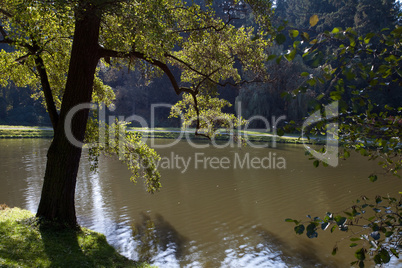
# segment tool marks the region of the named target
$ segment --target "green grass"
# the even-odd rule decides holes
[[[52,138],[53,136],[53,130],[51,130],[47,128],[37,127],[15,126],[1,125],[0,128],[0,138]]]
[[[298,138],[301,136],[297,134],[286,134],[283,136],[276,136],[275,138],[273,134],[261,131],[241,131],[241,135],[247,135],[247,139],[251,142],[265,142],[271,142],[275,139],[277,143],[283,143],[300,144],[304,143],[311,144],[321,144],[325,143],[325,138],[319,137],[319,139],[313,140],[304,139]],[[156,128],[152,129],[148,128],[130,128],[128,129],[134,131],[139,131],[143,136],[147,138],[170,139],[176,139],[180,137],[180,132],[170,132],[173,131],[180,131],[180,128]],[[185,130],[191,133],[187,133],[182,137],[184,138],[187,136],[193,139],[206,140],[206,138],[201,136],[194,135],[195,129],[187,129]],[[218,140],[222,140],[223,141],[228,140],[229,136],[224,134],[214,137]],[[225,131],[224,129],[220,130],[224,133]]]
[[[134,262],[117,253],[115,249],[107,243],[105,236],[85,228],[80,228],[79,230],[63,229],[48,225],[39,225],[33,214],[29,211],[16,208],[10,209],[0,205],[0,267],[151,267],[148,265]]]
[[[50,128],[17,126],[4,126],[0,126],[0,138],[53,138],[53,132]],[[152,129],[148,128],[127,128],[132,131],[138,131],[142,134],[144,138],[169,139],[176,139],[180,137],[181,128],[156,128]],[[326,142],[322,138],[315,140],[299,139],[299,134],[286,134],[281,137],[278,136],[274,139],[279,143],[291,143],[293,144],[310,143],[320,144]],[[261,131],[241,131],[242,135],[247,134],[247,137],[250,142],[272,142],[274,138],[272,134]],[[188,136],[192,139],[197,139],[204,140],[207,138],[194,135],[195,129],[187,129],[188,133],[182,137],[184,138]],[[221,140],[223,141],[228,140],[228,135],[221,135],[216,137],[217,140]],[[221,132],[226,132],[222,128]]]

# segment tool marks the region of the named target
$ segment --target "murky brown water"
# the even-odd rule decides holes
[[[161,170],[163,178],[161,192],[153,195],[147,194],[141,181],[136,186],[129,181],[130,175],[124,165],[115,159],[101,158],[99,174],[89,172],[89,162],[84,158],[80,169],[76,200],[77,212],[80,224],[105,234],[110,242],[123,254],[133,259],[150,261],[161,267],[347,267],[353,259],[353,251],[347,250],[348,240],[339,244],[341,250],[336,257],[331,255],[332,248],[339,237],[320,232],[317,240],[294,234],[293,224],[284,222],[284,218],[306,219],[306,215],[323,216],[326,211],[338,212],[348,207],[358,196],[392,195],[397,197],[402,185],[401,180],[387,177],[376,183],[369,183],[367,176],[378,169],[376,165],[359,156],[353,157],[336,168],[314,168],[311,161],[305,157],[303,147],[294,145],[280,145],[276,148],[255,149],[251,148],[195,149],[183,141],[172,147],[156,150],[162,155]],[[0,140],[0,202],[35,211],[38,205],[49,140],[28,139],[24,140]],[[182,159],[189,160],[187,170]],[[159,141],[159,143],[167,143],[172,141]]]

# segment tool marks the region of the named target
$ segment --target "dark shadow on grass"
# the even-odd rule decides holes
[[[45,251],[52,263],[51,266],[56,267],[66,267],[68,263],[68,265],[79,265],[82,267],[89,267],[93,262],[90,257],[88,259],[82,251],[78,241],[78,234],[79,230],[76,230],[65,228],[47,223],[45,224],[41,224],[39,228],[44,246]]]
[[[105,236],[85,229],[78,229],[76,230],[50,224],[41,224],[40,231],[45,250],[46,253],[51,261],[51,267],[134,267],[135,263],[118,254],[114,248],[107,243]]]

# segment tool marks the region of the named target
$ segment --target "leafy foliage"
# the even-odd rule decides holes
[[[160,158],[158,154],[141,140],[141,134],[134,132],[126,131],[126,123],[121,121],[116,121],[109,125],[94,119],[90,119],[88,123],[86,141],[89,145],[89,159],[91,162],[91,171],[97,171],[100,154],[102,153],[107,156],[117,156],[119,160],[125,163],[132,174],[130,181],[136,183],[138,178],[143,178],[147,187],[147,191],[151,193],[158,191],[161,186],[160,181],[160,174],[157,168],[157,162]]]
[[[316,107],[321,108],[327,103],[333,101],[340,101],[339,130],[339,139],[345,148],[340,157],[348,158],[350,149],[357,151],[364,156],[368,156],[370,160],[384,159],[378,163],[390,173],[396,175],[402,166],[400,135],[402,127],[401,107],[390,105],[386,103],[381,103],[381,99],[375,97],[376,92],[388,90],[396,94],[401,88],[400,82],[402,77],[400,71],[402,66],[401,35],[401,28],[397,28],[387,35],[370,33],[364,36],[357,36],[356,32],[349,28],[343,31],[336,28],[330,33],[325,33],[320,36],[318,41],[303,55],[309,57],[318,51],[318,46],[325,44],[334,48],[327,56],[326,63],[323,67],[325,73],[321,76],[315,77],[311,75],[307,83],[311,85],[323,83],[328,87],[317,99]],[[324,133],[325,122],[314,127],[313,133]],[[373,46],[370,40],[376,37],[381,45]],[[398,99],[401,95],[395,95],[394,100]],[[338,47],[332,46],[336,42]],[[298,90],[304,90],[307,86]],[[356,81],[360,82],[356,86]]]
[[[307,85],[295,91],[294,95],[303,92],[309,87],[320,83],[325,85],[326,89],[317,99],[315,108],[324,110],[324,106],[333,101],[339,101],[340,105],[339,115],[337,119],[339,123],[339,140],[344,147],[339,156],[344,159],[350,158],[350,151],[353,150],[372,160],[381,159],[378,163],[383,167],[385,171],[400,177],[398,173],[402,167],[401,136],[402,123],[400,101],[396,101],[394,106],[382,101],[378,96],[379,91],[399,92],[401,88],[400,80],[402,76],[400,72],[402,65],[401,40],[402,28],[397,26],[393,30],[385,29],[379,33],[370,33],[360,36],[351,28],[343,29],[335,28],[330,32],[324,32],[315,39],[310,41],[311,46],[305,49],[303,57],[308,58],[321,57],[323,75],[317,76],[306,74],[309,78]],[[323,219],[315,217],[306,222],[289,219],[285,221],[296,223],[295,232],[302,235],[306,229],[306,235],[310,238],[318,237],[318,231],[329,229],[332,233],[337,229],[346,232],[352,232],[350,248],[359,247],[355,254],[356,261],[350,264],[364,267],[367,256],[372,256],[375,264],[382,264],[390,262],[392,256],[399,258],[401,247],[402,206],[401,199],[377,196],[373,202],[365,197],[357,200],[355,204],[342,213],[334,214],[328,212]],[[312,134],[325,134],[325,128],[328,121],[324,120],[313,127]],[[374,183],[379,177],[375,174],[369,174],[369,180]],[[313,165],[318,168],[320,161],[315,159]],[[327,53],[323,54],[321,48],[325,45]],[[333,255],[337,254],[338,248],[335,244]],[[394,100],[398,99],[400,95],[394,95]]]
[[[308,216],[311,220],[304,222],[287,218],[286,222],[294,222],[296,225],[294,229],[297,234],[303,234],[306,229],[306,237],[313,238],[318,237],[318,232],[328,230],[332,233],[336,230],[344,232],[351,233],[347,238],[352,242],[348,247],[353,248],[358,247],[355,253],[356,261],[351,262],[351,265],[359,265],[359,267],[364,267],[364,262],[366,260],[366,255],[372,256],[375,263],[380,264],[389,263],[392,255],[398,259],[402,249],[402,238],[400,234],[402,230],[402,199],[397,199],[390,197],[382,197],[378,196],[372,201],[364,196],[357,200],[355,204],[341,213],[334,214],[328,211],[323,218],[317,217],[312,218]],[[338,251],[338,246],[336,244],[332,253],[334,256]]]
[[[233,114],[223,113],[222,110],[225,106],[232,106],[228,101],[207,95],[203,95],[195,98],[190,94],[185,93],[182,100],[177,103],[172,107],[170,117],[180,117],[183,121],[181,126],[185,129],[195,124],[196,128],[196,134],[211,138],[212,138],[219,133],[219,128],[225,128],[227,132],[233,133],[233,130],[245,124],[247,122],[242,118],[238,118]]]

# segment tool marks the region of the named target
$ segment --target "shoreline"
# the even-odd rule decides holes
[[[239,134],[242,136],[247,136],[248,141],[257,143],[264,142],[271,142],[275,140],[278,143],[305,144],[314,144],[319,145],[325,143],[325,140],[320,137],[311,137],[309,141],[307,138],[301,139],[299,134],[286,134],[282,136],[276,136],[271,133],[260,131],[243,131]],[[0,139],[15,139],[38,138],[45,138],[49,139],[53,138],[53,129],[50,127],[26,126],[22,126],[0,125]],[[152,129],[148,128],[137,128],[129,127],[128,131],[138,132],[142,134],[144,138],[165,139],[183,139],[187,136],[193,140],[208,140],[207,138],[194,135],[195,129],[190,129],[182,130],[179,128],[156,128]],[[229,139],[229,135],[223,132],[216,137],[216,141],[226,141]]]

